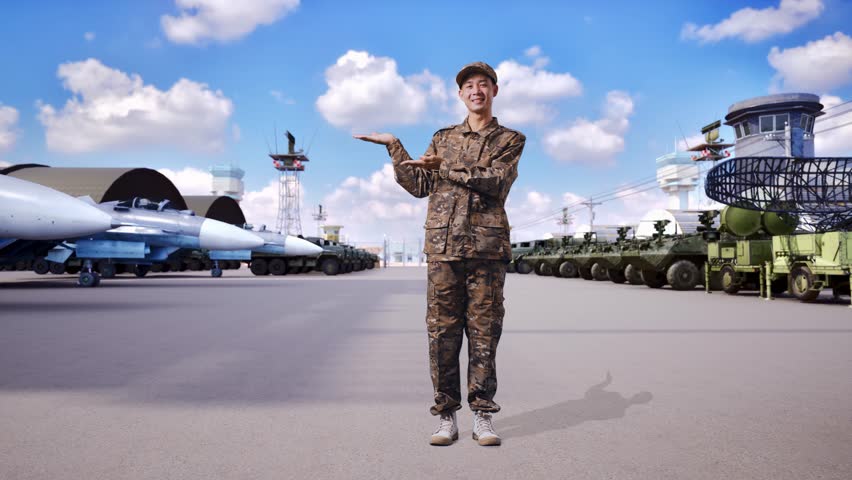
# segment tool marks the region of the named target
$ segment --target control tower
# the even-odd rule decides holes
[[[302,234],[300,210],[301,197],[301,188],[299,174],[306,169],[304,164],[309,160],[302,150],[295,150],[295,137],[287,130],[286,135],[288,139],[288,154],[269,154],[273,161],[274,168],[279,171],[279,207],[276,222],[276,229],[282,233],[297,236]]]
[[[813,130],[816,117],[824,114],[823,107],[817,95],[805,93],[786,93],[753,98],[735,103],[729,107],[729,112],[725,118],[725,124],[733,127],[736,135],[736,157],[814,157],[814,135]]]
[[[689,193],[695,190],[700,176],[700,172],[690,153],[681,151],[676,151],[656,158],[657,181],[662,191],[669,195],[667,209],[678,210],[689,210]]]
[[[238,202],[242,200],[244,192],[244,185],[242,180],[244,176],[245,172],[234,165],[218,164],[209,169],[213,177],[212,180],[211,194],[217,196],[229,196]]]

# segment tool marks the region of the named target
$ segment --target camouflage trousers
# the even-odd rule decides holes
[[[461,409],[460,373],[459,358],[464,334],[468,339],[468,402],[472,410],[495,412],[500,411],[500,406],[493,401],[497,388],[495,355],[501,334],[504,314],[503,291],[507,264],[497,260],[468,259],[460,261],[428,261],[427,326],[429,341],[429,356],[435,403],[430,409],[432,415]]]

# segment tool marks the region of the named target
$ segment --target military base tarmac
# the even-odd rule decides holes
[[[244,268],[214,279],[208,272],[149,273],[144,279],[122,274],[94,289],[80,288],[74,275],[37,275],[28,271],[0,273],[0,477],[6,479],[84,478],[91,479],[216,478],[457,478],[461,473],[476,478],[843,479],[851,478],[852,329],[848,304],[824,291],[814,304],[804,304],[786,293],[769,302],[747,292],[735,296],[602,282],[508,274],[505,293],[507,313],[498,361],[500,385],[496,399],[504,408],[494,419],[504,441],[501,447],[481,448],[471,438],[471,411],[459,411],[460,440],[450,447],[432,447],[426,441],[435,419],[427,412],[431,399],[424,318],[425,267],[390,267],[330,277],[320,273],[257,277]]]

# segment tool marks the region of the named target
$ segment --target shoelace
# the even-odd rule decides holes
[[[441,416],[441,421],[438,427],[435,432],[435,434],[440,433],[438,432],[444,431],[451,432],[453,425],[453,421],[451,416]]]
[[[474,419],[478,433],[481,436],[485,434],[496,435],[493,429],[491,421],[491,415],[479,413],[475,415]]]

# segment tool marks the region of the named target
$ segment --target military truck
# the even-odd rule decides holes
[[[305,239],[323,248],[323,252],[313,260],[315,267],[327,275],[336,275],[340,273],[348,273],[353,271],[353,255],[352,248],[335,242],[318,237],[305,237]]]

